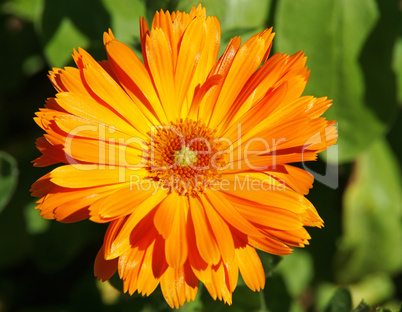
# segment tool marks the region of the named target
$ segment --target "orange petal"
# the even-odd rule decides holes
[[[178,308],[183,305],[185,301],[189,302],[192,300],[194,300],[197,293],[198,287],[198,281],[192,273],[187,264],[185,267],[174,269],[170,267],[167,270],[160,280],[160,284],[163,295],[165,299],[171,308]]]
[[[222,123],[222,119],[225,120],[228,114],[233,107],[231,106],[237,96],[249,78],[260,65],[263,60],[268,48],[269,48],[273,38],[271,33],[272,29],[270,29],[255,35],[246,42],[239,50],[234,59],[224,83],[215,107],[214,113],[211,119],[210,127],[214,128]]]
[[[258,255],[254,248],[247,244],[244,248],[240,248],[236,249],[236,257],[237,255],[239,269],[244,281],[249,288],[254,291],[258,291],[264,288],[265,284],[265,277],[264,270]]]
[[[125,222],[126,222],[127,218],[122,218],[115,220],[111,221],[108,227],[104,237],[104,244],[103,242],[104,250],[104,258],[108,260],[113,259],[113,257],[109,257],[112,244],[114,240],[120,231]]]
[[[86,94],[87,92],[84,86],[79,69],[72,67],[67,67],[63,69],[53,68],[53,71],[50,71],[48,76],[52,83],[54,85],[58,92],[74,92],[79,93]]]
[[[122,255],[118,259],[118,270],[120,278],[123,279],[123,291],[126,292],[128,291],[131,296],[137,290],[138,280],[138,275],[144,256],[146,249],[139,249],[138,247],[132,248],[128,247]]]
[[[118,183],[122,183],[130,181],[131,185],[143,178],[148,172],[144,169],[130,170],[129,168],[119,167],[102,167],[102,165],[92,164],[78,164],[74,165],[67,165],[58,167],[51,172],[50,175],[52,183],[61,186],[71,188],[81,188],[105,185],[110,185]]]
[[[228,225],[216,211],[216,208],[214,207],[202,196],[200,199],[205,210],[206,216],[210,223],[215,237],[221,254],[224,262],[231,262],[233,258],[235,253],[233,239],[232,234]]]
[[[278,182],[262,173],[256,173],[252,174],[246,173],[248,174],[239,174],[234,176],[230,175],[225,175],[226,178],[233,182],[228,187],[221,191],[222,195],[234,204],[235,204],[238,199],[240,203],[244,200],[251,205],[255,203],[265,206],[270,206],[288,210],[297,214],[310,209],[314,209],[312,204],[302,195],[279,184],[279,186],[274,184],[273,187],[269,187],[273,183],[278,183]]]
[[[134,187],[126,184],[125,186],[120,188],[116,190],[112,193],[96,201],[92,204],[90,208],[91,214],[91,220],[97,222],[108,222],[112,220],[124,217],[131,214],[137,207],[145,202],[151,195],[153,197],[154,189],[145,190],[139,185]]]
[[[206,262],[201,256],[198,249],[197,246],[194,228],[193,222],[187,222],[187,239],[189,248],[188,253],[188,257],[191,268],[195,275],[201,282],[205,283],[211,281],[211,265]]]
[[[154,276],[152,267],[153,259],[153,252],[155,244],[155,240],[150,244],[146,250],[141,266],[139,270],[137,287],[138,293],[149,296],[155,289],[158,286],[160,278]]]
[[[196,199],[190,198],[190,210],[189,219],[191,218],[192,222],[194,226],[196,242],[197,247],[201,256],[209,265],[216,264],[221,260],[221,256],[213,231],[205,213],[205,209],[203,205]]]
[[[149,132],[152,123],[149,122],[128,96],[110,75],[105,71],[103,71],[90,67],[82,70],[85,81],[87,82],[90,89],[95,94],[93,97],[105,106],[109,106],[108,108],[113,111],[139,132],[145,135]]]
[[[197,18],[190,23],[181,39],[180,47],[175,74],[175,81],[177,96],[177,108],[179,112],[181,112],[184,101],[189,92],[192,93],[195,91],[189,89],[199,61],[205,43],[206,31],[205,19]],[[186,118],[189,106],[184,109],[181,117]]]
[[[314,183],[314,178],[312,174],[305,170],[300,168],[288,165],[284,165],[285,169],[286,169],[287,173],[277,172],[267,172],[269,174],[290,187],[298,193],[306,195],[312,187],[313,181]]]
[[[102,197],[106,196],[112,192],[121,185],[114,185],[112,186],[106,186],[77,189],[70,189],[57,186],[52,189],[43,199],[37,208],[42,212],[40,214],[45,218],[56,219],[61,222],[73,222],[89,218],[89,212],[88,207],[95,201]]]
[[[177,116],[176,103],[176,90],[174,82],[174,74],[172,60],[172,50],[164,32],[159,28],[152,30],[151,34],[147,37],[145,45],[146,45],[146,51],[147,59],[151,74],[161,102],[164,108],[166,114],[169,120],[174,120],[175,116]]]
[[[217,211],[226,222],[241,232],[247,235],[256,236],[262,236],[262,234],[251,224],[242,216],[240,214],[233,206],[231,202],[227,200],[225,196],[216,191],[206,190],[208,191],[204,194],[212,206],[216,207]]]
[[[139,137],[143,139],[147,139],[124,119],[108,107],[96,101],[92,98],[79,93],[67,92],[69,93],[58,93],[55,100],[60,107],[72,114],[100,123],[105,123],[132,137]]]
[[[162,124],[168,124],[167,119],[155,90],[148,72],[146,68],[131,48],[124,44],[114,39],[110,30],[109,33],[104,33],[104,41],[110,64],[115,74],[126,91],[141,110],[154,125],[155,120],[150,115],[151,112]]]
[[[187,197],[181,196],[174,192],[169,195],[161,204],[160,206],[166,205],[171,209],[175,209],[176,211],[174,218],[170,224],[171,230],[168,236],[167,235],[165,246],[166,260],[170,267],[175,268],[182,267],[187,259],[188,255],[187,229],[186,225],[187,221],[187,216],[189,208],[189,205]],[[165,220],[165,222],[169,222],[169,220]]]
[[[231,39],[226,49],[222,55],[219,60],[211,71],[209,77],[216,75],[222,76],[221,83],[220,84],[212,88],[210,92],[205,96],[200,104],[199,109],[199,119],[204,120],[208,124],[212,117],[211,110],[213,112],[222,87],[222,85],[229,71],[233,61],[239,49],[241,44],[241,39],[238,37],[236,37]]]

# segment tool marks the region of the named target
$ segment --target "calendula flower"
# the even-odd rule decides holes
[[[206,17],[205,8],[197,6],[190,13],[157,11],[150,30],[143,18],[140,22],[143,63],[129,47],[115,39],[111,30],[103,35],[108,61],[97,62],[83,49],[74,52],[73,57],[77,67],[54,68],[48,76],[58,92],[37,114],[36,122],[47,133],[36,142],[43,155],[34,161],[37,167],[63,163],[32,185],[33,196],[40,197],[37,207],[44,218],[68,223],[87,219],[99,223],[109,223],[103,244],[95,260],[95,274],[103,281],[108,280],[117,270],[126,292],[150,295],[159,284],[168,305],[176,308],[195,298],[200,280],[212,297],[231,304],[239,272],[250,289],[257,292],[264,287],[265,275],[256,248],[272,254],[283,255],[291,253],[293,246],[302,247],[311,239],[304,226],[322,227],[323,223],[314,207],[305,197],[313,183],[313,176],[304,170],[288,164],[315,160],[318,153],[335,143],[337,136],[334,122],[320,117],[332,103],[328,99],[302,95],[309,76],[304,53],[289,55],[278,53],[268,58],[274,35],[270,28],[258,33],[242,45],[239,37],[232,38],[219,60],[220,24],[216,17]]]

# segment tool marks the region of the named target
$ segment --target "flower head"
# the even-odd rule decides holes
[[[73,52],[76,67],[54,68],[48,76],[58,92],[37,114],[36,122],[47,133],[36,142],[43,155],[34,161],[37,167],[63,163],[32,185],[33,196],[40,197],[38,208],[43,218],[67,222],[74,222],[89,218],[92,222],[109,223],[103,244],[95,260],[95,274],[102,280],[108,280],[117,270],[127,292],[150,295],[159,284],[168,305],[178,307],[195,298],[200,280],[214,299],[218,298],[230,304],[240,271],[246,284],[254,291],[263,289],[265,281],[264,272],[255,248],[277,255],[290,254],[293,246],[302,247],[311,239],[304,226],[321,227],[323,223],[312,204],[304,197],[312,186],[313,176],[304,170],[288,164],[316,160],[317,154],[335,143],[337,136],[334,122],[320,117],[332,103],[328,99],[302,95],[309,77],[304,54],[300,52],[292,55],[278,53],[268,58],[274,34],[268,29],[256,34],[242,46],[239,37],[232,38],[219,60],[220,24],[216,17],[206,17],[205,8],[197,6],[190,13],[157,11],[150,30],[143,18],[140,22],[143,63],[129,47],[115,39],[111,30],[103,35],[108,61],[96,62],[83,48]]]

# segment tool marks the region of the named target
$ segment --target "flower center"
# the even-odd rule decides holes
[[[224,143],[215,137],[215,131],[213,131],[200,122],[186,119],[173,122],[169,125],[163,125],[155,127],[150,134],[151,138],[148,147],[147,168],[149,172],[148,178],[158,182],[158,184],[172,192],[174,191],[181,195],[192,196],[196,197],[203,193],[205,189],[218,182],[220,178],[222,171],[227,164]]]
[[[175,151],[174,154],[174,162],[179,164],[180,166],[184,167],[188,167],[189,165],[193,165],[196,161],[197,163],[197,154],[195,151],[189,150],[191,149],[187,146],[185,146],[179,151]]]

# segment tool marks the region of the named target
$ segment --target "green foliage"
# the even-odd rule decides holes
[[[16,160],[12,156],[5,152],[0,151],[0,208],[0,212],[3,210],[11,198],[15,190],[17,184],[18,174],[18,168]]]
[[[324,312],[347,312],[351,311],[352,307],[352,299],[349,290],[346,288],[340,288],[336,290],[336,291],[324,310]]]
[[[355,167],[347,189],[344,195],[344,212],[343,216],[344,232],[341,248],[339,252],[339,272],[338,277],[341,282],[349,282],[358,280],[369,273],[382,272],[399,272],[402,268],[402,248],[394,248],[402,243],[402,197],[401,193],[402,185],[399,172],[398,164],[386,142],[379,140],[373,144],[370,148],[356,158]]]
[[[156,10],[187,10],[201,2],[206,8],[207,14],[217,16],[221,22],[222,36],[221,52],[232,37],[241,35],[243,42],[258,31],[273,26],[276,34],[272,52],[293,53],[304,49],[311,74],[305,94],[330,97],[335,102],[326,114],[327,118],[338,120],[339,135],[338,153],[328,153],[328,161],[335,163],[339,160],[339,188],[333,190],[316,182],[308,197],[315,205],[325,222],[325,229],[310,229],[311,245],[288,256],[278,257],[259,252],[267,278],[265,289],[260,293],[251,292],[240,276],[231,307],[213,300],[202,285],[195,301],[185,305],[180,311],[217,311],[304,312],[310,311],[341,312],[402,311],[402,189],[400,160],[402,156],[401,134],[402,126],[402,16],[398,0],[155,0],[7,0],[0,5],[0,34],[2,38],[0,86],[0,312],[11,311],[24,312],[45,311],[171,311],[165,302],[159,288],[149,297],[116,293],[109,283],[100,285],[93,276],[93,261],[102,243],[105,227],[86,221],[67,225],[42,219],[28,191],[31,184],[49,169],[32,168],[30,161],[39,155],[34,146],[34,139],[42,134],[32,120],[34,113],[53,92],[45,76],[50,67],[64,67],[72,64],[71,52],[81,46],[98,60],[106,59],[101,35],[110,28],[118,39],[134,48],[140,57],[139,16],[145,16],[149,24]],[[310,166],[320,172],[329,167],[321,160]],[[116,274],[111,280],[111,285],[121,289],[121,281]]]

